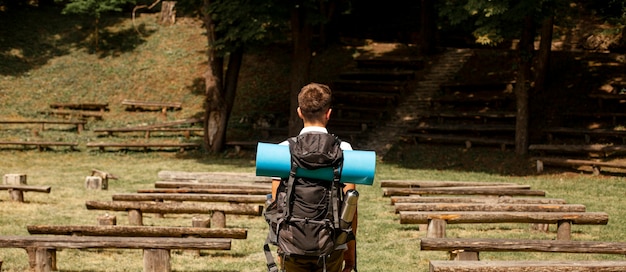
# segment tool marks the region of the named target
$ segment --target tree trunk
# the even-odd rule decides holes
[[[543,91],[547,82],[548,76],[548,68],[550,64],[551,45],[553,30],[554,16],[549,16],[544,19],[542,23],[541,34],[540,46],[538,58],[538,62],[537,67],[535,71],[535,82],[534,86],[535,92],[539,93]]]
[[[519,66],[515,87],[516,107],[517,107],[516,118],[516,138],[515,136],[516,152],[517,155],[526,155],[528,151],[529,137],[528,127],[529,119],[529,106],[528,102],[529,92],[529,84],[527,84],[531,71],[532,61],[532,56],[534,49],[533,41],[534,27],[532,15],[526,15],[524,19],[524,27],[519,45],[519,58],[518,56]]]
[[[430,0],[421,0],[420,29],[419,43],[420,47],[420,53],[426,55],[434,53],[436,43],[435,39],[436,21],[436,14],[437,14],[435,10],[434,1]]]
[[[299,8],[295,7],[292,11],[291,21],[292,35],[294,46],[292,65],[291,69],[290,102],[289,136],[296,136],[304,125],[298,116],[296,110],[298,106],[297,96],[301,88],[308,83],[310,71],[311,55],[312,25],[307,22],[307,14],[304,8]]]
[[[206,30],[208,51],[207,49],[208,61],[208,66],[205,75],[205,95],[204,134],[204,141],[205,149],[209,152],[219,152],[223,149],[225,132],[224,121],[227,117],[226,115],[227,109],[222,82],[223,70],[223,57],[218,57],[212,46],[216,39],[215,34],[215,26],[211,17],[208,12],[210,3],[210,0],[205,0],[203,10],[205,10],[204,18],[204,23]]]
[[[166,26],[169,25],[173,25],[175,22],[176,18],[176,14],[175,7],[176,1],[162,1],[161,12],[159,18],[159,23]]]

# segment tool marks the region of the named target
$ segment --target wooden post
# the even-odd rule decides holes
[[[8,185],[27,185],[27,175],[25,174],[5,174],[3,180],[3,184]]]
[[[46,272],[57,271],[56,264],[56,249],[52,248],[35,248],[35,266],[34,268],[35,272]]]
[[[225,215],[224,211],[214,211],[212,214],[210,221],[212,222],[211,224],[213,228],[225,228],[226,226],[226,222]]]
[[[129,211],[128,209],[129,224],[132,225],[143,226],[142,211],[138,209],[130,209]]]
[[[210,228],[210,218],[204,217],[194,216],[192,219],[192,227],[199,228]],[[195,256],[200,256],[200,250],[190,250],[189,252],[193,254]]]
[[[25,174],[5,174],[3,180],[3,184],[8,185],[27,185],[27,175]],[[8,191],[10,195],[12,201],[20,202],[24,202],[24,194],[21,190],[17,190],[9,189]]]
[[[103,215],[98,217],[98,225],[105,226],[109,226],[116,225],[116,216],[107,214]]]
[[[474,251],[454,250],[455,251],[450,251],[450,260],[463,261],[479,261],[479,252]]]
[[[166,249],[144,249],[143,252],[144,272],[170,272],[171,270],[170,260],[171,256],[170,254],[170,250]]]
[[[89,190],[101,190],[104,186],[103,182],[103,178],[102,178],[98,176],[87,176],[85,179],[85,188]]]
[[[571,240],[571,221],[563,220],[564,221],[559,221],[557,224],[557,240]]]
[[[430,219],[428,223],[427,237],[430,238],[445,238],[446,236],[446,227],[447,223],[445,220],[439,219]]]

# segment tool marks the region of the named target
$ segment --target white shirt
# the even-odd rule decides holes
[[[307,126],[309,127],[305,127],[300,131],[299,135],[301,135],[305,133],[312,132],[328,133],[328,131],[325,127],[313,126]],[[340,146],[341,150],[353,150],[351,144],[342,140]],[[284,140],[286,141],[281,142],[280,145],[288,145],[288,141]]]

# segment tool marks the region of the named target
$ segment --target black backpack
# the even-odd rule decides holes
[[[267,206],[264,215],[269,227],[269,233],[264,248],[268,264],[268,271],[278,271],[277,267],[271,254],[269,244],[278,246],[281,255],[325,258],[331,254],[340,243],[345,243],[345,239],[340,242],[336,239],[343,233],[342,238],[347,234],[353,240],[351,225],[343,229],[340,226],[340,211],[343,204],[343,185],[340,181],[340,172],[343,161],[343,152],[340,147],[341,141],[333,134],[310,132],[288,139],[291,156],[291,170],[288,178],[283,178],[278,188],[275,200]],[[333,167],[333,181],[311,178],[296,177],[297,168],[312,170]]]

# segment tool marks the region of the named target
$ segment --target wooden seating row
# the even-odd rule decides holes
[[[190,142],[186,143],[179,143],[165,142],[161,143],[151,142],[145,142],[141,143],[135,142],[128,143],[114,142],[90,142],[85,145],[89,148],[97,148],[102,152],[106,151],[106,148],[125,149],[134,148],[146,151],[153,149],[173,148],[177,148],[181,153],[188,149],[196,149],[201,147],[201,143],[194,143]]]
[[[122,100],[122,105],[125,105],[129,111],[135,111],[140,110],[147,111],[156,110],[165,113],[169,110],[178,110],[182,109],[182,103],[178,102],[169,102],[147,101],[135,100],[127,99]]]
[[[18,185],[11,185],[5,184],[0,186],[0,190],[6,190],[9,192],[12,201],[20,202],[24,202],[24,193],[26,192],[51,193],[51,186],[40,186]]]
[[[84,120],[49,120],[45,119],[43,120],[0,120],[0,124],[12,125],[13,124],[33,124],[40,125],[41,130],[45,130],[46,125],[68,125],[75,126],[78,133],[80,134],[84,129],[84,125],[88,122]]]
[[[544,171],[545,165],[552,165],[572,167],[587,166],[591,167],[591,170],[594,175],[600,175],[603,168],[626,169],[626,163],[621,162],[617,161],[609,161],[611,162],[604,161],[585,159],[570,159],[558,157],[535,157],[530,159],[536,162],[536,169],[538,174]]]
[[[107,103],[99,103],[95,102],[97,103],[52,103],[48,106],[53,109],[63,109],[76,110],[97,111],[103,112],[105,111],[109,111],[109,104]]]
[[[231,239],[215,238],[195,238],[187,237],[183,238],[161,237],[117,237],[95,236],[0,236],[0,248],[22,248],[26,250],[29,256],[31,270],[37,272],[46,272],[57,271],[57,256],[56,251],[59,249],[103,249],[107,248],[124,249],[143,249],[143,255],[144,271],[171,271],[170,258],[171,260],[170,250],[179,249],[218,250],[230,250],[231,246]]]
[[[42,151],[49,149],[51,147],[69,147],[70,151],[75,151],[79,144],[74,142],[49,141],[0,141],[0,145],[12,147],[13,146],[20,146],[24,148],[32,146],[36,147],[37,150]]]
[[[626,261],[479,261],[481,252],[502,252],[506,251],[515,252],[538,252],[592,254],[611,254],[624,255],[626,251],[626,242],[580,241],[544,240],[500,239],[474,239],[452,238],[422,238],[420,244],[421,250],[447,251],[450,255],[450,261],[430,261],[430,271],[554,271],[625,271]]]

